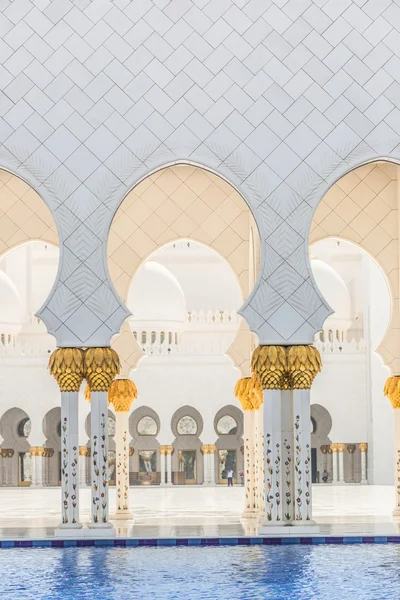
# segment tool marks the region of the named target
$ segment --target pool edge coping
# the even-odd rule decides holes
[[[400,544],[400,535],[391,535],[387,536],[347,536],[271,537],[264,536],[246,537],[222,537],[186,538],[143,538],[83,539],[52,539],[0,540],[0,549],[19,548],[44,548],[97,547],[193,547],[243,546],[266,545],[270,546],[299,545],[335,545],[358,544]]]

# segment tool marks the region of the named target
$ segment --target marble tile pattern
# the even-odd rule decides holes
[[[141,539],[214,538],[257,536],[258,521],[240,519],[243,507],[244,491],[241,487],[228,488],[224,486],[213,487],[191,486],[169,488],[147,487],[131,488],[130,501],[134,521],[113,521],[116,531],[116,537]],[[400,536],[400,520],[391,518],[394,491],[392,486],[369,486],[351,485],[343,486],[319,485],[313,487],[313,517],[320,528],[319,537],[344,536],[352,537],[391,536]],[[31,489],[1,487],[0,500],[3,508],[0,518],[0,540],[35,540],[53,537],[59,521],[59,488]],[[90,512],[90,489],[80,489],[81,521],[86,528]],[[110,496],[111,520],[115,507],[115,495],[112,488]]]
[[[106,265],[106,242],[112,218],[126,193],[147,174],[173,161],[191,161],[223,176],[241,191],[252,210],[262,237],[262,271],[257,285],[241,312],[262,343],[310,343],[329,311],[311,279],[306,245],[313,212],[330,186],[350,169],[378,157],[400,158],[399,67],[400,63],[399,32],[400,6],[392,0],[117,0],[1,0],[0,5],[0,77],[0,167],[21,177],[39,193],[52,213],[61,241],[61,264],[55,289],[39,315],[61,345],[106,345],[129,313],[113,287]]]

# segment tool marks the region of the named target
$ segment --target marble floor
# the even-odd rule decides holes
[[[131,488],[131,506],[134,522],[114,521],[117,536],[126,537],[224,537],[256,534],[256,524],[242,521],[240,516],[244,502],[244,490],[240,487],[195,487],[155,487]],[[320,535],[392,535],[400,533],[400,519],[394,520],[391,515],[394,503],[394,488],[390,486],[362,486],[358,485],[340,486],[318,485],[313,487],[313,516],[320,528]],[[0,488],[0,540],[39,539],[52,537],[60,519],[60,488],[35,489],[17,488]],[[90,489],[81,489],[81,520],[84,525],[89,521]],[[111,515],[115,509],[115,489],[110,491]]]

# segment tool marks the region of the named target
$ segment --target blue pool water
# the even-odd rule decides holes
[[[225,547],[123,548],[10,549],[0,551],[0,598],[6,600],[176,600],[356,600],[400,600],[400,546],[353,545],[349,546]]]

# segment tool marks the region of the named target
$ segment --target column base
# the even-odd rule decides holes
[[[59,538],[80,538],[84,537],[84,532],[83,527],[81,523],[77,523],[67,524],[61,523],[54,531],[54,537]]]
[[[368,484],[368,480],[361,480],[360,484],[362,485],[366,485]]]
[[[319,534],[320,530],[319,526],[312,521],[308,524],[291,522],[285,525],[283,524],[274,523],[268,524],[262,523],[258,531],[260,536],[267,536],[297,537],[300,535],[312,535]]]
[[[131,511],[127,510],[123,510],[119,511],[116,511],[116,513],[112,515],[111,519],[114,520],[128,520],[132,521],[133,519],[133,514]]]
[[[91,531],[87,533],[87,537],[94,537],[102,539],[103,538],[111,538],[115,537],[116,533],[114,526],[109,522],[105,523],[88,523],[88,527]]]
[[[241,516],[241,519],[260,519],[260,517],[261,515],[259,510],[255,509],[246,509],[242,512]]]

